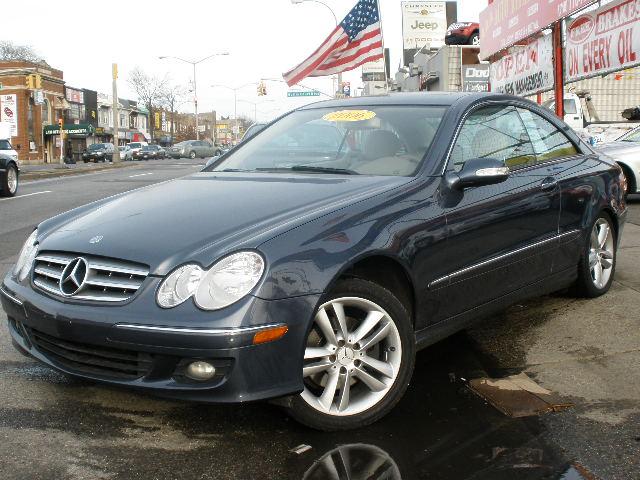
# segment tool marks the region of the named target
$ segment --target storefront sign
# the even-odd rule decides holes
[[[565,74],[567,82],[604,74],[609,72],[632,67],[640,64],[640,0],[619,0],[603,6],[596,10],[580,16],[569,25],[567,31],[567,44],[565,58]]]
[[[512,47],[510,54],[491,64],[490,74],[491,91],[496,92],[524,96],[552,89],[554,85],[553,66],[553,51],[551,34],[538,39],[526,46]]]
[[[16,94],[0,95],[0,122],[6,123],[10,125],[10,135],[13,137],[18,135],[18,116]]]
[[[480,59],[487,59],[494,54],[531,36],[559,20],[566,17],[583,8],[596,2],[596,0],[494,0],[487,8],[480,13],[481,36],[480,51]]]
[[[489,88],[489,72],[490,68],[489,64],[475,64],[471,65],[461,65],[462,85],[462,90],[465,92],[487,92]]]
[[[83,124],[71,125],[67,124],[63,126],[63,131],[65,135],[74,135],[85,136],[92,135],[95,131],[94,127],[90,124]],[[46,136],[60,135],[60,129],[58,125],[47,125],[43,127],[43,134]]]
[[[426,46],[433,49],[443,47],[447,28],[446,7],[446,1],[402,1],[401,3],[403,22],[403,35],[404,49],[419,49]]]

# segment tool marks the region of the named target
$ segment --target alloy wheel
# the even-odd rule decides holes
[[[11,195],[15,194],[17,189],[18,183],[17,173],[15,169],[16,168],[9,167],[6,174],[7,176],[7,184],[9,192]]]
[[[479,45],[480,43],[480,41],[479,36],[474,36],[472,39],[472,45]]]
[[[355,415],[371,408],[381,401],[393,385],[400,369],[402,356],[401,338],[397,326],[387,312],[374,302],[358,297],[341,297],[321,305],[314,318],[314,324],[308,338],[304,355],[303,375],[305,387],[301,397],[309,406],[322,413],[334,416]]]
[[[615,252],[614,243],[614,239],[609,222],[603,218],[599,218],[593,227],[591,234],[589,256],[589,266],[591,274],[591,278],[596,288],[601,289],[607,285],[610,279],[613,269]]]

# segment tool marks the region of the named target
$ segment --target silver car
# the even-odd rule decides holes
[[[605,154],[614,159],[622,169],[626,178],[627,187],[626,194],[640,193],[640,126],[626,133],[614,141],[597,146],[596,150]]]
[[[177,144],[172,147],[169,152],[169,155],[174,158],[189,158],[193,159],[198,158],[205,158],[215,156],[217,148],[209,142],[204,140],[188,140]]]

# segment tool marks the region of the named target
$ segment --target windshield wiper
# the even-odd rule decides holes
[[[253,172],[254,170],[243,169],[235,168],[225,168],[227,169],[217,170],[211,170],[214,172]]]
[[[327,173],[343,174],[352,175],[359,175],[359,173],[353,170],[345,169],[342,168],[326,167],[307,165],[298,165],[290,167],[290,170],[295,171],[304,172]]]

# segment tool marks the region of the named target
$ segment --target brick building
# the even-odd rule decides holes
[[[57,162],[60,156],[60,137],[55,135],[44,135],[45,126],[57,123],[69,106],[65,98],[63,72],[47,65],[23,61],[0,61],[0,116],[0,121],[11,121],[13,126],[11,142],[21,161],[31,161],[44,160],[48,162]],[[27,85],[27,77],[34,74],[40,75],[42,84],[40,89],[30,89]]]

